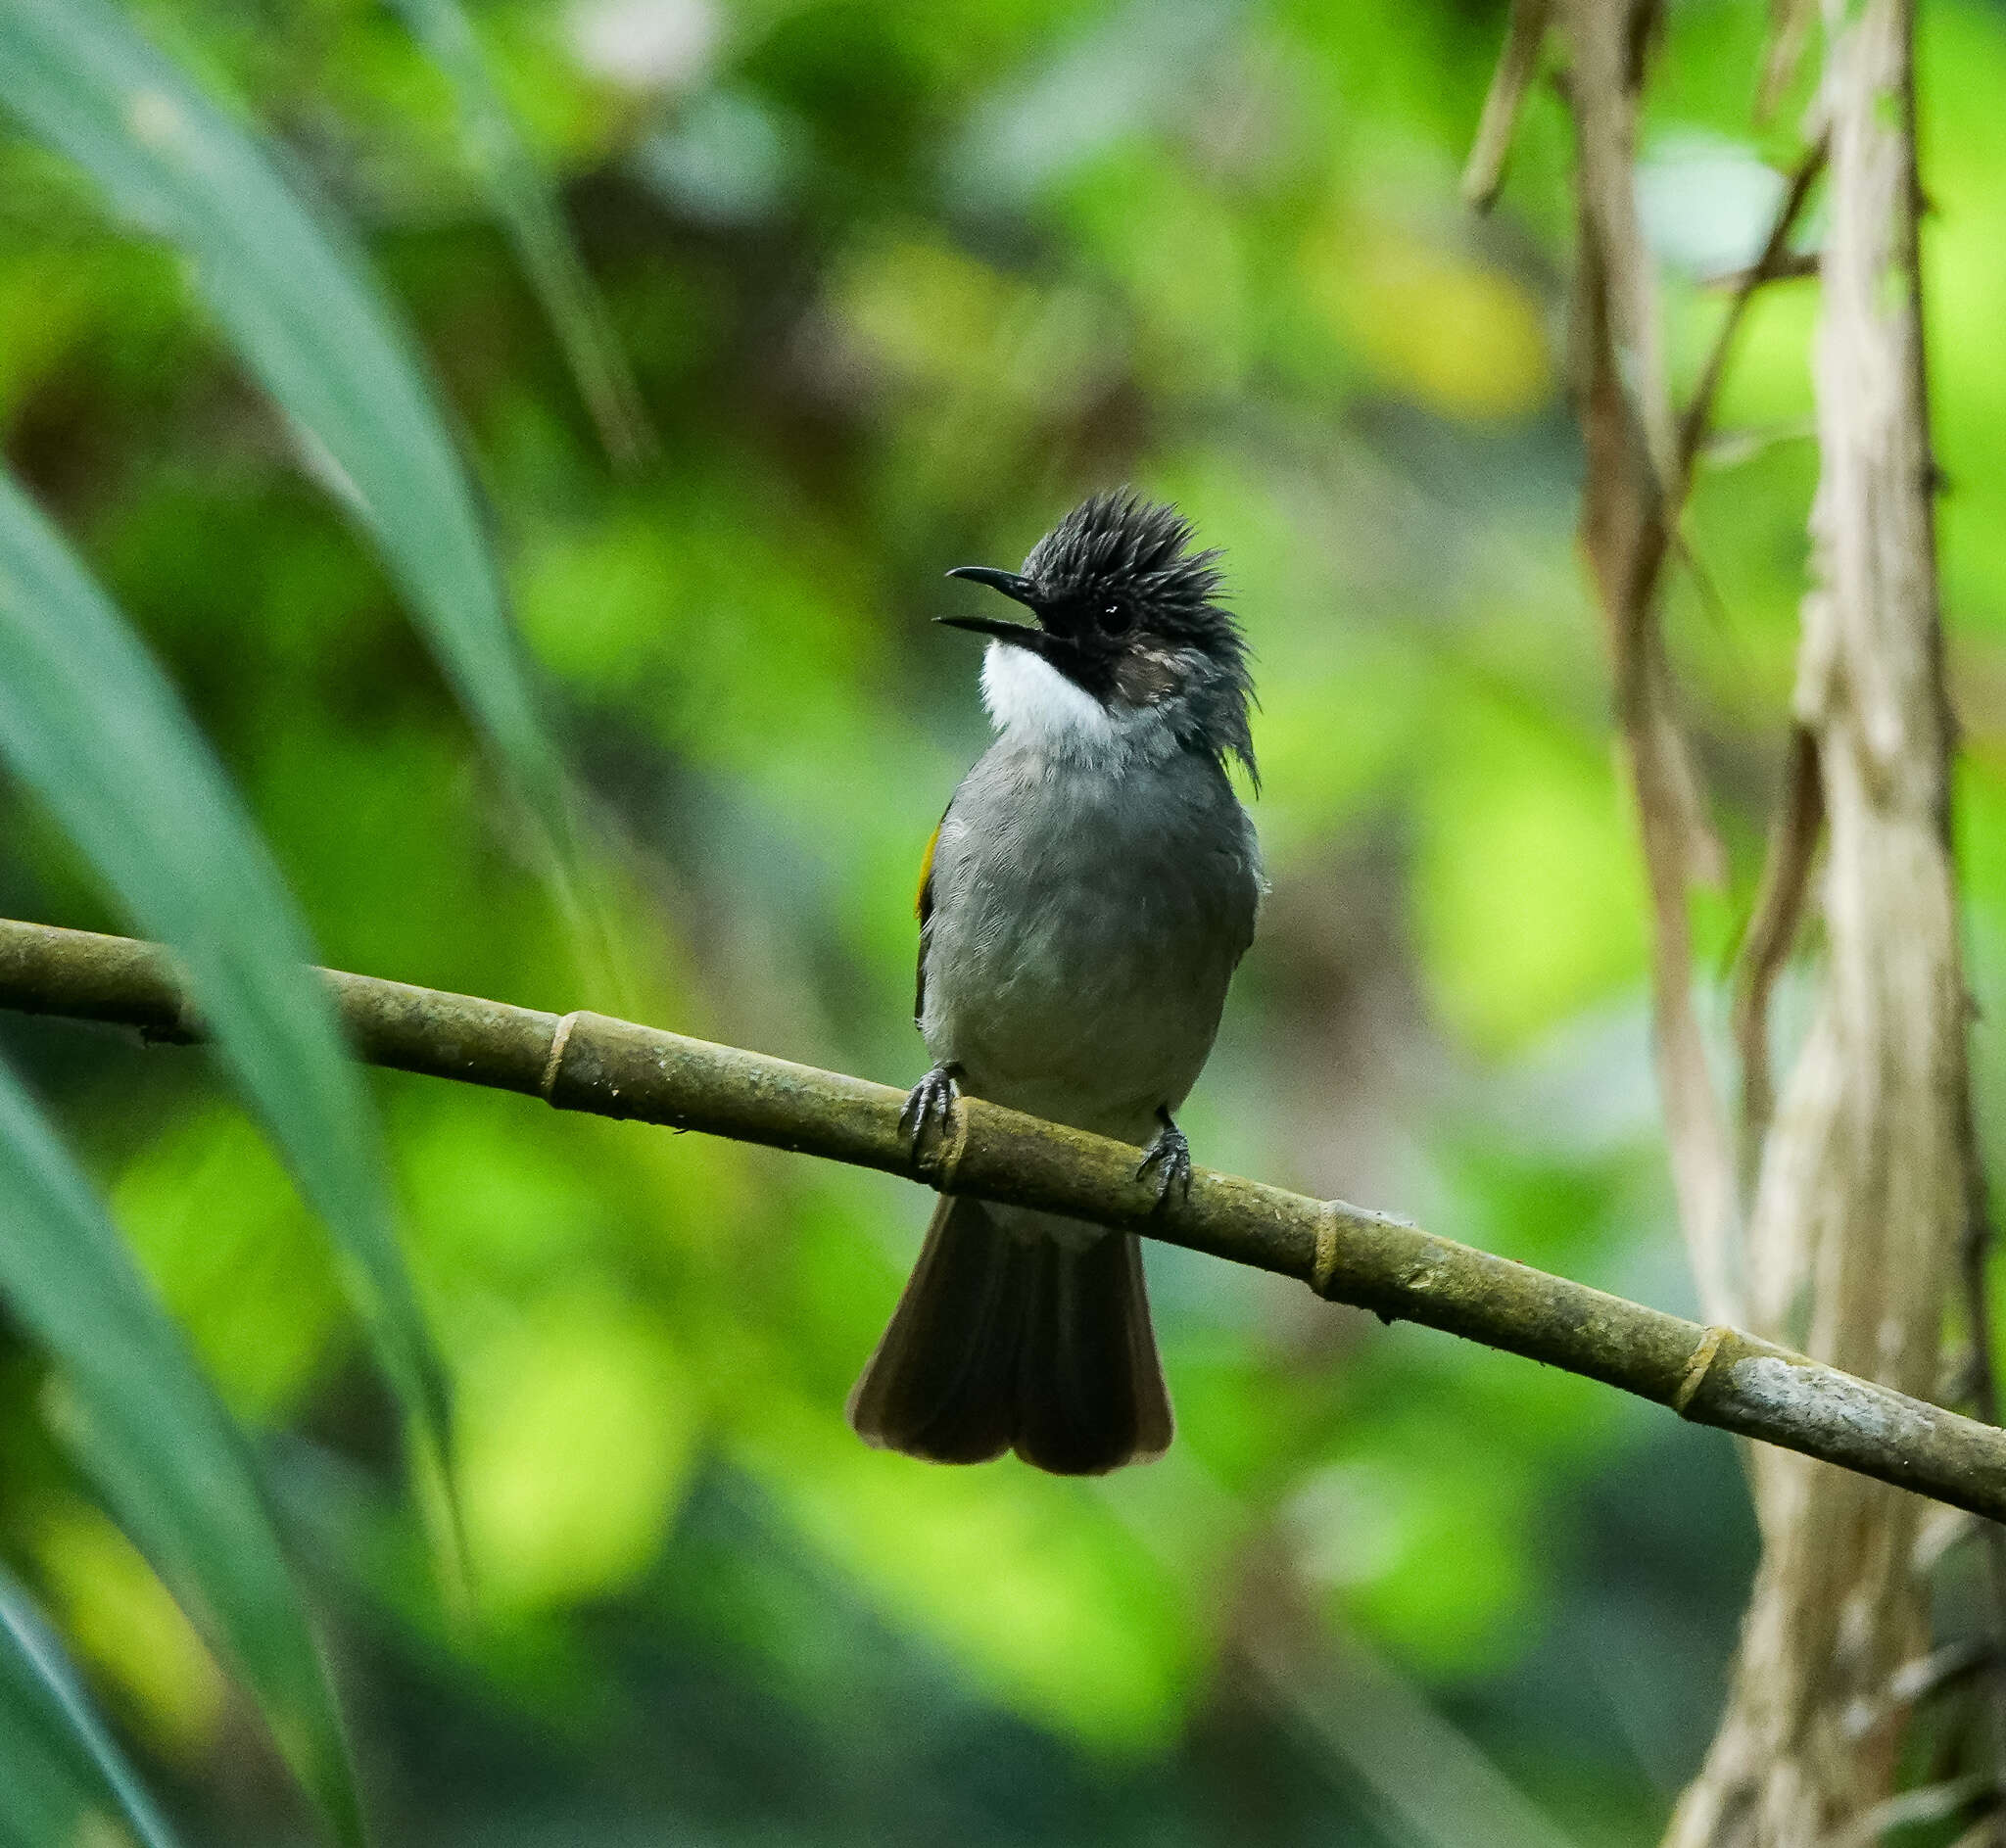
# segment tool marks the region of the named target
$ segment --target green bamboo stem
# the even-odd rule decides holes
[[[355,1054],[365,1063],[545,1098],[553,1107],[698,1131],[855,1163],[990,1200],[1067,1213],[1302,1280],[1323,1298],[1434,1328],[1585,1376],[1670,1407],[1686,1419],[1784,1446],[1990,1518],[2006,1518],[2006,1433],[1724,1327],[1707,1327],[1489,1254],[1342,1202],[1321,1202],[1236,1176],[1195,1169],[1189,1194],[1157,1209],[1153,1187],[1135,1180],[1136,1150],[972,1099],[959,1103],[946,1136],[915,1156],[897,1121],[904,1094],[890,1087],[586,1012],[556,1015],[344,972],[323,972]],[[150,943],[0,920],[0,1008],[129,1025],[151,1040],[200,1041],[203,1025],[166,951]]]

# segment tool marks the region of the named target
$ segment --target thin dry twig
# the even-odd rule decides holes
[[[1752,1190],[1753,1174],[1775,1107],[1768,1039],[1769,1002],[1795,941],[1809,892],[1809,880],[1824,817],[1816,736],[1806,726],[1792,726],[1781,799],[1771,831],[1753,910],[1735,971],[1732,1026],[1742,1072],[1742,1162],[1744,1184]]]
[[[1651,901],[1654,1041],[1683,1228],[1706,1313],[1728,1317],[1740,1311],[1730,1238],[1739,1211],[1735,1161],[1691,995],[1690,884],[1719,882],[1725,859],[1708,823],[1689,748],[1674,717],[1670,674],[1656,609],[1666,558],[1684,550],[1679,520],[1736,338],[1755,292],[1791,267],[1789,240],[1826,160],[1823,138],[1807,152],[1792,177],[1756,262],[1735,279],[1733,300],[1692,399],[1674,431],[1658,360],[1653,273],[1636,219],[1631,184],[1637,102],[1656,14],[1648,0],[1577,0],[1560,14],[1577,66],[1560,89],[1576,121],[1580,257],[1573,335],[1581,422],[1589,453],[1581,531],[1610,633],[1618,718],[1629,759]],[[1552,4],[1516,4],[1464,177],[1464,196],[1483,210],[1495,199],[1516,116],[1553,13]],[[1766,1062],[1755,1078],[1763,1118],[1768,1111]],[[1756,999],[1764,1003],[1775,971],[1765,965]]]
[[[1755,293],[1765,284],[1794,273],[1788,242],[1827,160],[1828,141],[1822,134],[1802,158],[1793,173],[1757,261],[1734,278],[1735,293],[1680,424],[1676,457],[1674,501],[1682,505],[1690,491],[1695,463],[1711,422],[1714,405],[1741,326]]]
[[[1766,282],[1775,282],[1815,279],[1819,273],[1819,257],[1816,251],[1789,251],[1778,258],[1761,279]],[[1731,296],[1746,285],[1756,266],[1750,265],[1743,268],[1718,272],[1702,279],[1699,286],[1708,293]]]
[[[1958,1270],[1967,1329],[1970,1401],[1980,1420],[1996,1425],[2000,1421],[1995,1327],[1988,1273],[1994,1240],[1987,1180],[1978,1129],[1969,1059],[1959,1059],[1956,1071],[1958,1134],[1965,1189],[1963,1229],[1958,1244]],[[1987,1522],[1981,1533],[1989,1604],[1986,1624],[1988,1655],[1984,1705],[1994,1782],[2006,1790],[2006,1528]],[[1907,50],[1899,72],[1902,112],[1909,130],[1904,142],[1908,210],[1901,216],[1899,261],[1909,287],[1911,314],[1919,331],[1924,322],[1921,222],[1928,208],[1921,182],[1915,126],[1918,117],[1914,48],[1916,25],[1914,0],[1903,0],[1902,24]],[[1944,661],[1941,620],[1931,635],[1940,735],[1953,742],[1959,734]],[[1941,483],[1931,431],[1924,429],[1922,517],[1933,556],[1935,548],[1935,495]],[[1919,332],[1910,349],[1910,391],[1917,403],[1930,403],[1928,345]],[[1938,829],[1944,855],[1954,861],[1953,780],[1945,775],[1939,791]],[[1968,992],[1963,1000],[1967,1017],[1974,1007]],[[2006,1841],[2006,1825],[1995,1830],[1997,1840]]]
[[[1743,1193],[1749,1192],[1774,1104],[1767,1040],[1769,999],[1795,939],[1823,815],[1815,737],[1805,727],[1793,727],[1782,800],[1771,836],[1754,912],[1737,972],[1732,1021],[1743,1076],[1739,1169]],[[1787,273],[1790,237],[1826,162],[1828,143],[1822,134],[1798,164],[1756,261],[1737,278],[1734,296],[1680,422],[1675,458],[1674,500],[1683,507],[1742,323],[1757,290]]]
[[[1444,1720],[1407,1680],[1352,1635],[1334,1639],[1309,1592],[1279,1564],[1272,1568],[1266,1607],[1255,1607],[1252,1594],[1243,1595],[1230,1637],[1235,1653],[1305,1746],[1335,1759],[1401,1824],[1401,1839],[1428,1848],[1571,1848],[1570,1839],[1455,1727]]]
[[[1805,728],[1792,730],[1790,759],[1754,911],[1737,973],[1732,1021],[1743,1076],[1739,1169],[1744,1195],[1752,1190],[1753,1172],[1774,1105],[1767,1039],[1769,998],[1796,936],[1823,814],[1814,737]],[[1696,464],[1709,433],[1714,407],[1745,314],[1758,289],[1791,272],[1789,240],[1827,160],[1827,140],[1821,135],[1797,165],[1755,262],[1736,276],[1732,300],[1679,424],[1674,466],[1673,500],[1681,510],[1690,497]]]
[[[1770,0],[1770,33],[1757,101],[1757,118],[1766,119],[1774,112],[1783,95],[1794,79],[1812,20],[1817,15],[1817,0]]]
[[[1927,1701],[1965,1681],[1989,1665],[1991,1651],[1983,1644],[1967,1638],[1943,1644],[1923,1657],[1906,1664],[1891,1678],[1888,1686],[1888,1701],[1905,1706]]]
[[[1503,185],[1505,166],[1523,102],[1538,68],[1553,0],[1512,0],[1506,34],[1461,180],[1462,197],[1476,212],[1487,213],[1495,203]]]
[[[321,971],[356,1057],[369,1064],[540,1097],[556,1108],[729,1137],[879,1169],[949,1191],[1077,1217],[1302,1280],[1324,1299],[1438,1329],[1582,1375],[1670,1407],[1683,1417],[1804,1453],[1975,1513],[2006,1518],[2006,1433],[1723,1326],[1706,1327],[1474,1249],[1345,1202],[1319,1202],[1245,1179],[1196,1168],[1189,1193],[1159,1204],[1154,1187],[1136,1178],[1136,1149],[974,1100],[958,1101],[945,1139],[916,1151],[899,1121],[904,1095],[889,1087],[589,1013],[557,1015],[337,971]],[[0,920],[0,1008],[133,1026],[151,1041],[198,1042],[203,1023],[167,951],[156,944]]]
[[[1838,1839],[1837,1848],[1878,1848],[1887,1831],[1934,1822],[1944,1822],[1995,1807],[1996,1793],[1987,1777],[1969,1776],[1906,1790],[1880,1803]]]
[[[1943,824],[1954,736],[1946,721],[1916,250],[1911,0],[1868,0],[1837,12],[1820,100],[1830,136],[1831,205],[1815,359],[1822,476],[1812,516],[1816,586],[1804,601],[1793,715],[1816,745],[1796,766],[1817,775],[1828,860],[1819,899],[1827,945],[1818,1010],[1765,1138],[1748,1240],[1755,1324],[1896,1387],[1929,1392],[1937,1378],[1941,1312],[1971,1211],[1965,999],[1953,864]],[[1702,1770],[1682,1798],[1668,1840],[1676,1848],[1803,1848],[1877,1837],[1926,1799],[1888,1801],[1900,1764],[1905,1716],[1886,1691],[1928,1635],[1913,1505],[1862,1483],[1760,1452],[1755,1476],[1764,1548],[1726,1710]],[[1802,783],[1772,859],[1770,923],[1754,934],[1752,971],[1779,955],[1814,832]]]
[[[1579,253],[1571,337],[1578,410],[1587,456],[1580,533],[1608,633],[1616,718],[1632,782],[1650,904],[1653,1044],[1681,1225],[1704,1314],[1730,1321],[1740,1312],[1732,1243],[1737,1201],[1731,1143],[1693,1000],[1689,889],[1721,878],[1725,858],[1705,816],[1698,779],[1680,726],[1659,615],[1662,569],[1674,543],[1677,448],[1663,369],[1653,271],[1637,217],[1633,178],[1638,98],[1657,10],[1648,0],[1567,0],[1560,13],[1573,63],[1565,93],[1575,123]]]
[[[1995,1354],[1996,1336],[1988,1274],[1993,1236],[1987,1187],[1967,1067],[1964,1074],[1961,1119],[1967,1193],[1964,1227],[1959,1243],[1959,1274],[1967,1327],[1969,1401],[1978,1418],[1988,1425],[2000,1424],[2000,1404]],[[1989,1608],[1984,1626],[1985,1716],[1995,1782],[2006,1789],[2006,1528],[1989,1521],[1981,1528]]]

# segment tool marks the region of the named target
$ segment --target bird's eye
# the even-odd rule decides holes
[[[1126,606],[1120,601],[1108,600],[1099,605],[1097,612],[1097,624],[1104,633],[1111,636],[1118,636],[1126,632],[1131,626],[1132,618]]]

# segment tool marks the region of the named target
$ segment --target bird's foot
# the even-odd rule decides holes
[[[1176,1126],[1168,1110],[1160,1108],[1157,1114],[1162,1126],[1145,1150],[1134,1176],[1138,1181],[1147,1179],[1153,1170],[1157,1173],[1157,1210],[1164,1210],[1174,1188],[1187,1201],[1191,1187],[1192,1162],[1187,1139]]]
[[[930,1123],[942,1137],[947,1133],[954,1105],[959,1095],[957,1080],[961,1070],[958,1066],[948,1063],[937,1066],[926,1074],[908,1094],[898,1119],[899,1129],[909,1131],[913,1158],[918,1160]]]

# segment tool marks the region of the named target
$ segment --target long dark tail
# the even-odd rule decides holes
[[[1027,1462],[1058,1474],[1096,1474],[1160,1455],[1171,1442],[1173,1422],[1153,1335],[1137,1238],[1112,1232],[1079,1251],[1047,1238],[1016,1238],[996,1225],[979,1202],[946,1195],[935,1209],[923,1251],[884,1338],[849,1398],[848,1417],[869,1444],[948,1464],[988,1461],[1013,1446]]]

